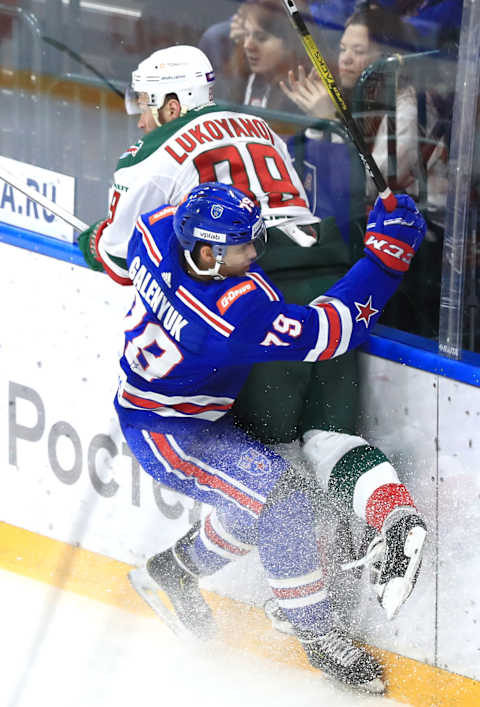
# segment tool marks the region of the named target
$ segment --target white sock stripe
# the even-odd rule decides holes
[[[248,552],[253,549],[255,545],[248,544],[241,541],[229,533],[223,526],[220,522],[217,515],[215,508],[209,516],[212,527],[217,534],[223,539],[231,545],[237,548],[242,551]]]
[[[293,598],[276,598],[281,608],[290,609],[301,608],[314,605],[323,601],[328,600],[328,593],[323,589],[311,595]]]
[[[293,589],[308,585],[318,581],[324,581],[324,574],[322,569],[318,568],[311,572],[303,575],[287,578],[276,578],[268,577],[268,581],[271,587],[275,589]]]
[[[356,515],[365,519],[367,501],[374,491],[381,486],[392,483],[396,484],[400,484],[396,471],[389,461],[385,461],[372,468],[361,475],[357,481],[355,486],[353,498],[353,508]]]

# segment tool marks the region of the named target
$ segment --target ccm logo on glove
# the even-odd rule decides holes
[[[370,231],[366,233],[364,240],[365,246],[381,260],[386,267],[400,272],[404,272],[408,270],[415,250],[410,246],[404,242],[383,234]]]
[[[397,208],[392,212],[387,212],[380,198],[376,200],[374,207],[370,213],[364,242],[366,255],[394,277],[400,278],[408,270],[413,256],[423,240],[426,230],[426,224],[424,219],[417,209],[415,203],[407,194],[396,194]]]

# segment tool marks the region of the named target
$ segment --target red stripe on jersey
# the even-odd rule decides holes
[[[165,406],[160,403],[132,395],[124,390],[122,394],[122,397],[137,406],[142,408],[149,409],[157,409]]]
[[[321,307],[327,316],[329,327],[329,333],[327,346],[317,360],[323,360],[331,358],[335,353],[339,345],[341,338],[341,321],[339,313],[332,304],[316,304],[317,307]]]
[[[206,537],[215,545],[225,550],[231,554],[241,556],[248,554],[249,551],[240,548],[229,543],[216,532],[211,523],[210,515],[204,520],[204,528]]]
[[[183,286],[180,286],[176,292],[177,296],[186,303],[189,307],[195,311],[213,327],[220,330],[224,335],[229,336],[234,331],[234,327],[227,322],[218,317],[188,292]]]
[[[316,593],[324,588],[324,584],[323,580],[317,580],[317,581],[309,584],[293,588],[278,588],[272,587],[273,593],[280,599],[291,599],[293,598],[309,596]]]
[[[248,277],[252,278],[265,292],[271,301],[280,301],[280,298],[270,284],[257,272],[251,272],[247,273]]]
[[[182,472],[185,476],[194,478],[198,481],[200,485],[206,486],[218,491],[227,496],[230,497],[240,505],[253,512],[257,515],[259,515],[263,507],[262,503],[250,497],[246,494],[218,476],[196,465],[192,462],[182,459],[170,445],[165,435],[158,433],[150,432],[151,437],[161,454],[172,467]]]
[[[215,410],[226,411],[231,409],[234,403],[226,404],[217,404],[213,403],[206,405],[199,405],[192,403],[181,403],[170,406],[176,410],[183,413],[189,414],[193,414],[201,412]]]
[[[192,403],[183,403],[167,405],[140,397],[127,392],[123,390],[122,397],[137,406],[147,409],[166,408],[170,408],[185,414],[196,414],[208,411],[227,411],[231,409],[234,403],[226,404],[218,404],[214,403],[203,405],[199,405]]]
[[[381,486],[376,489],[369,498],[366,505],[366,520],[367,524],[381,531],[385,519],[389,513],[399,506],[410,506],[414,509],[416,508],[413,500],[409,492],[403,484],[389,483]]]
[[[155,243],[151,235],[141,220],[142,219],[138,219],[136,226],[141,231],[142,235],[142,239],[148,253],[155,265],[159,265],[162,260],[162,256]]]

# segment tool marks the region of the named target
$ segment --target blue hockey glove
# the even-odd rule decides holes
[[[370,213],[364,240],[365,246],[364,253],[392,276],[399,277],[408,270],[412,258],[423,240],[426,230],[425,220],[418,210],[412,198],[404,194],[396,194],[397,208],[392,212],[386,212],[381,199],[377,198],[374,207]]]

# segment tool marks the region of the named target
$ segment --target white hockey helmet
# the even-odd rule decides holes
[[[171,47],[154,52],[151,56],[141,62],[132,74],[131,90],[126,93],[126,109],[128,114],[133,114],[141,112],[137,100],[139,93],[146,93],[148,97],[148,105],[153,109],[162,108],[167,94],[176,93],[183,113],[195,108],[203,106],[213,102],[213,88],[215,81],[215,73],[207,56],[198,48],[185,45],[176,45]]]

